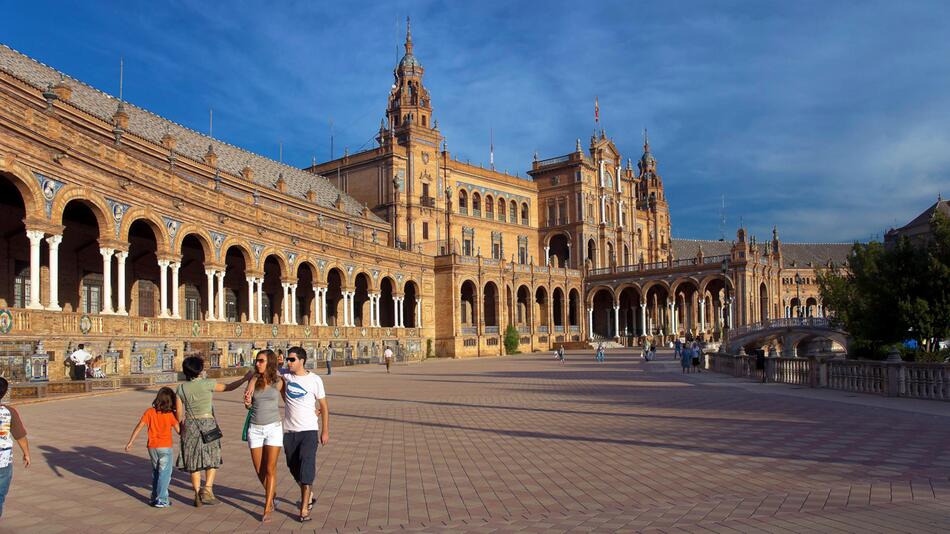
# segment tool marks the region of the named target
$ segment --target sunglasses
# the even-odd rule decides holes
[[[285,361],[288,362],[293,362],[297,361],[297,358],[291,357],[287,358],[285,358]]]
[[[265,359],[258,359],[254,361],[257,363],[267,363],[267,360]]]

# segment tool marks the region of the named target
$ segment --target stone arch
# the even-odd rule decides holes
[[[717,281],[722,282],[724,278],[730,290],[734,293],[735,287],[731,278],[732,277],[726,276],[725,277],[720,273],[715,274],[710,274],[703,277],[700,282],[699,286],[701,293],[705,294],[707,290],[710,283]]]
[[[211,261],[216,259],[216,252],[211,238],[207,231],[196,225],[188,223],[181,226],[177,232],[170,248],[171,253],[177,255],[181,255],[183,242],[187,236],[194,235],[200,244],[206,261]]]
[[[250,271],[257,266],[257,263],[252,252],[249,243],[240,238],[230,237],[225,239],[220,248],[220,250],[216,250],[214,256],[215,260],[223,262],[225,258],[220,255],[226,256],[228,250],[232,247],[237,248],[244,257],[245,264],[245,268]]]
[[[340,275],[340,280],[343,288],[347,289],[351,287],[349,277],[347,276],[346,269],[342,264],[334,260],[328,260],[324,268],[324,284],[327,284],[331,270],[338,270]]]
[[[420,298],[419,284],[414,279],[408,279],[403,286],[403,293],[404,297],[403,306],[403,323],[405,327],[414,328],[419,326],[416,321],[417,308],[418,304],[415,299]]]
[[[108,204],[102,196],[90,189],[73,185],[68,185],[63,187],[57,195],[52,206],[50,219],[52,223],[61,225],[64,211],[67,205],[74,200],[84,203],[91,210],[97,221],[101,238],[108,240],[115,239],[115,225]]]
[[[581,321],[580,306],[580,291],[576,288],[571,288],[568,294],[568,324],[571,326],[579,326]]]
[[[11,156],[4,156],[0,158],[0,171],[8,175],[8,178],[15,187],[19,190],[27,217],[34,217],[42,219],[46,219],[45,211],[42,209],[45,205],[45,200],[39,185],[33,173],[28,169],[19,163]]]
[[[169,244],[169,236],[166,228],[160,216],[153,211],[150,207],[135,207],[129,209],[123,217],[121,222],[118,240],[124,242],[128,242],[130,229],[133,223],[138,221],[142,221],[150,227],[156,238],[159,253],[170,251]]]
[[[289,263],[283,252],[272,246],[266,246],[261,252],[259,259],[258,268],[263,269],[265,261],[270,257],[274,257],[280,267],[281,275],[286,276],[293,271],[289,268]]]
[[[691,276],[685,276],[687,277],[678,278],[671,284],[669,289],[671,293],[675,293],[682,286],[688,284],[692,284],[697,291],[701,290],[700,289],[700,282]]]
[[[460,295],[460,323],[463,328],[476,328],[478,323],[478,308],[477,304],[480,294],[478,285],[472,279],[463,279],[457,290]]]
[[[603,290],[608,291],[611,296],[612,302],[616,302],[616,293],[613,287],[603,284],[599,284],[601,285],[594,286],[588,289],[586,298],[585,299],[585,304],[589,307],[592,305],[594,296],[598,291]]]
[[[642,295],[647,295],[651,289],[658,286],[663,288],[668,294],[671,294],[671,290],[670,286],[666,281],[662,280],[650,280],[643,285],[642,290]]]

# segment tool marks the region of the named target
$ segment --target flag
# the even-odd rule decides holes
[[[493,129],[490,129],[490,166],[492,170],[494,169],[493,142]]]
[[[594,110],[595,122],[599,124],[599,106],[598,99],[595,95],[595,103]]]

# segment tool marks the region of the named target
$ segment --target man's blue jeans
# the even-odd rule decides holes
[[[13,465],[12,463],[6,467],[0,469],[0,516],[2,516],[5,499],[10,487],[13,475]]]
[[[173,453],[173,448],[149,448],[148,451],[153,467],[153,478],[151,499],[149,504],[169,504],[169,499],[168,490],[172,473],[173,465],[172,457]]]

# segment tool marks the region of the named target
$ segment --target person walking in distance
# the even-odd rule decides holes
[[[283,445],[287,465],[293,477],[300,487],[301,497],[298,521],[303,522],[311,520],[310,514],[315,501],[312,496],[312,487],[316,474],[316,459],[318,443],[325,446],[329,441],[329,412],[323,380],[317,375],[309,372],[305,367],[307,355],[303,348],[295,346],[289,349],[286,359],[287,367],[283,374],[284,386],[285,415],[283,423]]]
[[[13,473],[13,442],[16,441],[22,451],[24,467],[29,467],[31,462],[26,430],[18,413],[13,407],[0,403],[0,518],[3,514],[3,506],[12,481]],[[9,385],[5,378],[0,377],[0,400],[6,395]]]
[[[77,350],[70,354],[69,359],[72,364],[72,380],[85,380],[86,376],[86,363],[93,358],[92,354],[84,349],[84,344],[79,344]]]
[[[392,363],[393,356],[393,352],[391,348],[387,346],[384,352],[384,357],[387,374],[391,373],[390,372],[390,368]]]
[[[332,361],[335,350],[332,345],[328,345],[326,351],[326,355],[325,362],[327,371],[327,375],[332,375]]]

